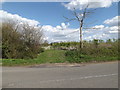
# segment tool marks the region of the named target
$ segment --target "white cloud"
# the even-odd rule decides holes
[[[113,26],[118,26],[118,22],[119,24],[120,22],[119,18],[120,20],[120,16],[116,16],[110,19],[105,20],[104,23],[105,24],[107,24]]]
[[[4,3],[6,1],[4,0],[0,0],[0,3]]]
[[[65,23],[61,23],[62,28],[65,29],[69,26],[69,22],[67,25]]]
[[[111,31],[112,30],[115,31],[113,30],[118,30],[118,28],[120,28],[120,26],[118,27],[119,26],[111,26],[113,27],[109,27]]]
[[[79,34],[76,34],[80,31],[79,30],[73,29],[67,29],[69,28],[64,29],[60,29],[60,27],[59,26],[53,27],[50,25],[44,25],[43,27],[43,31],[46,37],[47,37],[49,38],[44,38],[50,42],[54,42],[67,41],[78,41],[79,39]]]
[[[117,2],[120,1],[120,0],[73,0],[67,4],[64,4],[64,6],[68,9],[72,10],[74,8],[82,10],[83,9],[89,4],[88,8],[97,8],[110,7],[111,6],[113,2]]]
[[[104,28],[104,25],[96,25],[91,28],[101,29]]]
[[[57,25],[56,28],[60,30],[64,30],[65,29],[69,27],[67,26],[71,25],[69,23],[65,24],[66,23],[61,23],[61,25]]]
[[[4,22],[4,20],[10,20],[8,19],[14,20],[14,21],[22,24],[23,23],[27,23],[32,26],[36,26],[40,24],[38,21],[25,18],[22,17],[16,14],[12,14],[2,10],[0,10],[0,21]]]
[[[56,30],[56,28],[51,26],[52,25],[44,25],[43,28],[45,31],[50,31],[55,32]]]
[[[116,38],[117,40],[118,36],[118,30],[113,30],[115,31],[111,30],[109,29],[111,28],[104,28],[101,30],[92,30],[89,32],[84,34],[83,36],[84,40],[89,40],[96,39],[100,39],[104,40]]]
[[[58,25],[55,27],[58,29],[62,29],[62,27]]]
[[[118,33],[118,31],[109,31],[109,33]]]
[[[61,23],[61,24],[54,27],[50,25],[45,25],[43,26],[43,30],[44,36],[45,34],[44,40],[48,40],[49,42],[53,42],[68,41],[79,41],[79,28],[73,29],[68,28],[69,24]],[[118,38],[118,28],[117,26],[107,27],[103,26],[105,25],[97,25],[92,27],[97,28],[101,28],[99,29],[87,30],[83,30],[83,40],[101,39],[105,40],[111,38],[111,39],[114,38]],[[35,25],[39,27],[39,22],[37,21],[25,18],[22,17],[16,14],[11,14],[7,12],[0,10],[0,20],[2,20],[3,18],[3,20],[7,18],[10,19],[17,21],[17,20],[22,23],[23,22],[27,22],[31,25],[35,26]]]
[[[47,28],[43,28],[45,29],[43,30],[45,33],[46,37],[49,37],[45,40],[48,40],[49,42],[53,42],[68,41],[79,41],[79,29],[71,29],[67,28],[64,30],[60,30],[55,27],[50,26],[50,27],[49,29],[47,25]],[[103,26],[105,25],[97,25],[92,27],[97,27],[97,28],[99,27],[100,29],[95,29],[83,30],[83,40],[89,40],[96,39],[100,39],[104,40],[116,38],[117,40],[118,36],[118,28],[117,26],[107,27]],[[46,27],[46,26],[46,25],[44,26],[42,27]]]

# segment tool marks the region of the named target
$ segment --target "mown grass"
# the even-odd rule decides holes
[[[19,66],[32,65],[37,64],[52,63],[66,63],[64,62],[71,63],[80,63],[93,62],[97,62],[114,61],[118,60],[118,57],[116,56],[102,56],[96,57],[85,55],[79,55],[79,56],[71,54],[71,57],[70,55],[66,56],[66,51],[64,50],[47,50],[39,54],[37,58],[33,59],[2,59],[2,65],[5,66]],[[81,58],[78,58],[79,57]]]

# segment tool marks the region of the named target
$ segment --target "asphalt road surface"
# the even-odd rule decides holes
[[[46,66],[42,65],[30,67],[3,67],[2,74],[2,88],[118,88],[118,62],[109,62],[105,63],[89,64],[71,65],[67,65],[59,66],[51,65]]]

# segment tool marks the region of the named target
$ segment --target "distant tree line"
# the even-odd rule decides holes
[[[92,40],[87,41],[85,40],[82,42],[86,45],[83,45],[83,48],[87,46],[87,45],[91,45],[95,47],[96,48],[98,48],[100,45],[105,44],[107,45],[105,46],[109,45],[108,46],[113,44],[114,43],[118,44],[117,45],[119,44],[115,42],[118,42],[120,40],[116,39],[109,39],[105,41],[100,39],[94,39]],[[72,42],[54,42],[47,45],[50,45],[55,48],[58,48],[63,46],[64,47],[77,47],[77,49],[80,47],[78,47],[80,43],[78,42],[70,41]]]

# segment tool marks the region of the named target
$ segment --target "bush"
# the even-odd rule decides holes
[[[42,36],[42,31],[41,33],[40,28],[36,28],[28,25],[29,24],[23,24],[23,26],[20,26],[20,29],[18,25],[16,28],[16,23],[12,21],[10,22],[3,22],[2,27],[2,58],[15,59],[33,58],[37,57],[37,56],[39,52],[43,52],[45,50],[41,49],[39,48],[41,48]]]
[[[44,48],[40,48],[39,51],[39,53],[41,53],[45,51],[45,49]]]
[[[103,59],[107,58],[105,59],[110,59],[111,56],[111,58],[116,57],[118,57],[119,52],[118,51],[119,47],[118,49],[118,41],[107,43],[109,42],[103,42],[98,44],[98,40],[96,45],[96,41],[92,42],[88,42],[84,43],[84,47],[80,50],[81,49],[72,51],[68,51],[65,53],[66,59],[70,62],[77,62],[75,63],[82,62],[87,62],[91,60],[95,60],[96,58],[96,60],[100,58]]]
[[[91,58],[91,57],[83,54],[82,55],[80,51],[75,50],[73,51],[67,51],[65,54],[67,62],[68,61],[71,63],[77,63],[84,62],[84,58],[86,60]]]

